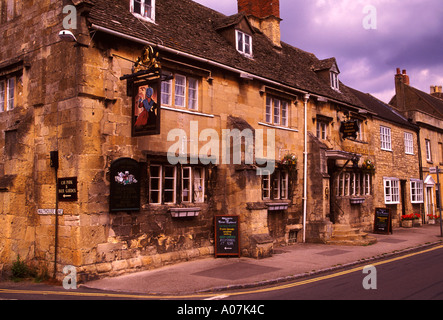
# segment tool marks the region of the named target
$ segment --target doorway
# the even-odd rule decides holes
[[[433,187],[426,187],[426,215],[429,216],[430,214],[435,215],[434,199],[433,194]]]
[[[407,181],[406,180],[402,180],[400,181],[401,191],[400,189],[401,195],[401,199],[402,215],[406,215],[406,185]]]

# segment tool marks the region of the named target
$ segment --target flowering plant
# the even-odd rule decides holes
[[[414,215],[413,213],[414,219],[420,219],[421,217],[422,216],[418,213],[415,213]]]
[[[403,220],[411,220],[415,219],[414,214],[408,214],[406,215],[402,215],[401,218]]]
[[[293,166],[295,167],[297,164],[297,157],[293,154],[288,154],[284,156],[281,162],[282,165]]]
[[[427,215],[429,219],[437,219],[438,217],[438,216],[433,214],[429,214]]]
[[[375,166],[371,160],[367,159],[363,162],[362,167],[362,169],[366,171],[369,171],[374,172],[375,170]]]

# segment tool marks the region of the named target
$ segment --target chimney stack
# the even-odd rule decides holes
[[[410,85],[410,79],[408,75],[407,76],[407,71],[405,69],[400,72],[400,68],[397,68],[397,72],[395,77],[396,81],[399,81],[405,84]]]
[[[238,0],[238,13],[242,12],[246,14],[252,26],[258,29],[269,38],[275,47],[281,48],[280,17],[280,9],[279,0]]]
[[[431,90],[430,94],[438,93],[442,93],[442,86],[431,86],[431,88],[430,86]]]

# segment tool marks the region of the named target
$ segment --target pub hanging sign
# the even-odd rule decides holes
[[[111,164],[110,175],[110,212],[125,211],[140,211],[140,164],[135,160],[128,158],[121,158],[116,160]]]
[[[342,135],[343,139],[348,139],[353,138],[351,139],[356,139],[359,131],[359,128],[358,121],[354,120],[349,120],[351,121],[345,121],[341,123],[340,132]]]
[[[155,52],[151,46],[147,46],[142,50],[141,55],[134,63],[132,74],[122,76],[119,80],[127,80],[127,89],[128,95],[132,96],[132,136],[137,136],[156,135],[160,134],[160,114],[161,109],[160,105],[161,75],[161,65],[159,61],[159,57],[158,52]]]

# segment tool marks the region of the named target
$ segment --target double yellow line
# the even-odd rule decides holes
[[[0,289],[0,293],[15,294],[38,295],[56,296],[54,295],[82,297],[105,298],[128,299],[200,299],[209,298],[217,295],[213,293],[185,295],[153,295],[109,293],[90,293],[71,291],[50,291],[30,290],[8,289]],[[229,292],[224,294],[225,297],[262,293],[286,289],[304,285],[338,277],[355,272],[362,271],[365,266],[362,265],[351,269],[309,279],[289,283],[271,287],[252,289],[247,291]],[[387,264],[393,262],[440,249],[442,249],[443,245],[439,245],[428,249],[420,251],[373,263],[369,265],[375,266]]]

